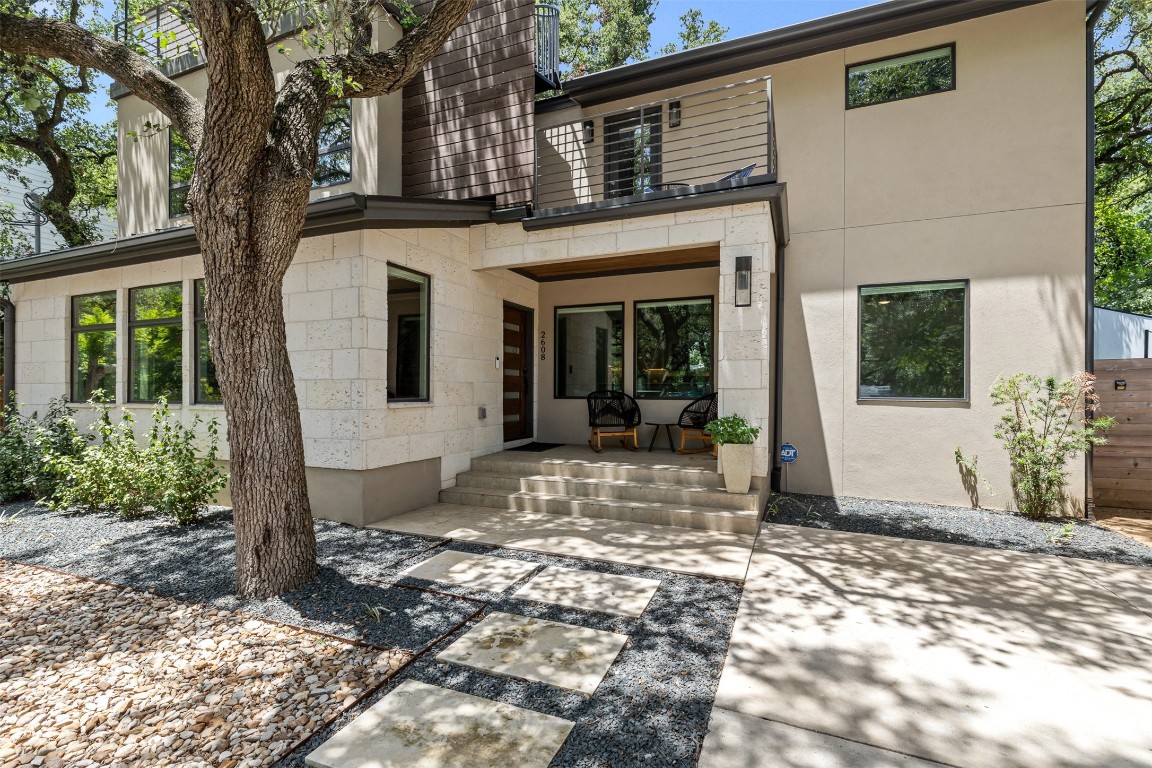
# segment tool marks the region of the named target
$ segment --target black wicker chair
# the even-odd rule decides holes
[[[633,444],[629,450],[635,451],[638,446],[637,428],[642,420],[640,409],[635,399],[623,392],[610,390],[591,391],[587,396],[590,433],[589,446],[599,454],[603,449],[601,440],[605,437],[620,438],[626,448],[629,436]]]
[[[705,428],[707,424],[717,418],[717,392],[695,400],[683,409],[679,417],[678,426],[682,429],[679,453],[702,453],[708,451],[712,445],[712,440]],[[690,439],[702,442],[702,448],[689,450],[685,446]]]

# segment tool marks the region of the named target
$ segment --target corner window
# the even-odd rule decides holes
[[[903,398],[915,399],[963,400],[967,398],[966,374],[967,281],[882,285],[859,288],[859,399]]]
[[[555,341],[556,347],[555,398],[583,398],[594,390],[623,390],[623,348],[624,304],[606,304],[592,306],[558,307],[555,312]]]
[[[173,128],[168,130],[169,140],[169,216],[173,218],[187,215],[187,200],[193,173],[194,164],[192,152],[185,138]]]
[[[955,69],[955,45],[951,45],[853,65],[847,68],[847,84],[846,105],[848,109],[946,91],[954,90],[956,86]]]
[[[73,297],[71,311],[71,336],[73,380],[71,390],[71,399],[75,402],[85,402],[98,390],[102,391],[108,401],[114,401],[116,381],[116,292],[110,291],[101,293]]]
[[[429,399],[429,384],[428,380],[430,340],[429,303],[430,277],[388,264],[388,397],[390,401],[425,401]]]
[[[658,189],[661,185],[662,173],[662,105],[649,106],[621,115],[606,117],[604,121],[605,187],[605,198],[638,195]]]
[[[343,99],[330,106],[326,112],[321,125],[318,141],[318,156],[312,186],[317,187],[329,186],[348,182],[351,178],[351,99]]]
[[[196,383],[194,397],[195,403],[218,403],[222,402],[214,364],[211,356],[209,335],[205,315],[206,288],[204,279],[202,279],[195,282],[194,329],[196,354],[195,373]]]
[[[129,293],[129,402],[153,402],[164,396],[169,403],[180,403],[182,398],[182,292],[180,283],[132,289]]]
[[[640,399],[673,398],[694,399],[714,392],[714,330],[713,299],[709,297],[641,302],[635,304],[635,398]]]

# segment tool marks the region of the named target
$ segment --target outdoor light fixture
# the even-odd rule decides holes
[[[583,122],[583,141],[585,144],[594,142],[594,121],[588,120]]]
[[[751,306],[751,256],[736,256],[735,261],[735,307],[741,307]]]
[[[1122,379],[1117,379],[1119,380],[1114,380],[1114,384],[1115,390],[1120,391],[1126,391],[1126,380]]]
[[[678,127],[681,123],[681,101],[673,101],[669,103],[668,116],[668,124],[670,128]]]

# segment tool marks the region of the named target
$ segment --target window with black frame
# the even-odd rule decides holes
[[[131,289],[129,293],[129,402],[154,402],[163,396],[170,403],[181,403],[183,378],[182,357],[182,318],[183,300],[181,283]]]
[[[187,215],[187,200],[194,168],[194,159],[189,145],[184,137],[173,128],[168,130],[169,140],[169,192],[168,197],[170,217],[178,217]]]
[[[846,105],[849,109],[911,98],[956,89],[955,46],[949,45],[932,49],[912,52],[898,56],[852,65],[847,68],[847,82]]]
[[[859,290],[859,399],[919,399],[962,400],[967,398],[966,373],[967,281],[863,286]]]
[[[429,310],[430,282],[429,276],[388,264],[388,397],[389,401],[425,401],[429,399],[430,316]]]
[[[329,186],[348,182],[352,177],[351,164],[352,153],[351,148],[352,135],[351,118],[351,99],[344,99],[336,102],[329,107],[322,122],[318,139],[318,153],[316,169],[313,178],[312,187]]]
[[[555,311],[555,340],[556,347],[555,398],[583,398],[594,390],[623,390],[623,351],[624,305],[617,303],[588,306],[558,307]]]
[[[638,195],[659,189],[662,178],[662,105],[654,105],[604,119],[604,138],[605,198],[611,198]]]
[[[714,392],[714,318],[712,297],[702,297],[639,302],[635,306],[635,397],[639,399],[650,398],[693,399]]]
[[[71,389],[71,399],[75,402],[85,402],[99,389],[107,401],[115,401],[116,369],[116,291],[98,293],[73,297],[71,311],[71,336],[73,379]]]
[[[218,403],[222,402],[214,364],[211,355],[210,341],[205,314],[206,291],[205,281],[202,279],[195,282],[194,330],[195,338],[196,359],[195,370],[196,384],[194,399],[196,403]]]

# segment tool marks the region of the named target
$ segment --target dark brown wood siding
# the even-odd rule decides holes
[[[476,0],[476,6],[442,50],[404,91],[403,154],[403,195],[466,199],[494,196],[500,206],[528,203],[532,200],[534,88],[534,2],[530,0]],[[433,0],[415,2],[418,12],[426,11]]]

